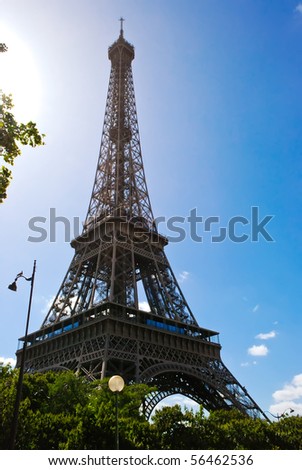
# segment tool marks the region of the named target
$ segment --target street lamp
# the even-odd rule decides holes
[[[27,345],[27,339],[31,308],[33,291],[34,282],[36,267],[36,259],[33,265],[32,277],[28,278],[23,275],[23,271],[17,275],[13,283],[8,286],[9,289],[15,292],[17,291],[17,281],[19,278],[23,278],[27,281],[31,282],[29,301],[28,308],[26,324],[24,340],[23,348],[21,356],[21,359],[17,389],[14,410],[13,421],[12,419],[11,435],[10,448],[13,449],[15,448],[16,437],[17,433],[18,421],[19,410],[22,394],[23,379],[24,375],[25,357]]]
[[[122,377],[118,375],[117,375],[110,377],[108,384],[110,390],[115,394],[116,400],[116,450],[119,450],[119,439],[118,418],[118,395],[124,388],[125,383]]]
[[[295,410],[291,408],[286,408],[288,409],[284,410],[282,414],[279,414],[275,415],[269,411],[267,411],[271,416],[275,418],[279,421],[282,418],[286,417],[288,413],[287,412],[288,410],[290,414],[294,413]]]

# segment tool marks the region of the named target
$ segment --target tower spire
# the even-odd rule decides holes
[[[120,29],[120,37],[123,37],[123,32],[124,34],[123,28],[123,24],[125,20],[122,16],[119,20],[120,22],[120,26],[121,24]]]

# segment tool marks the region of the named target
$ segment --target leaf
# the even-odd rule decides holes
[[[26,124],[17,122],[11,111],[14,105],[13,106],[12,96],[10,95],[1,94],[1,89],[0,91],[0,154],[3,158],[4,162],[12,166],[14,165],[15,158],[21,154],[21,150],[18,144],[34,147],[44,145],[44,140],[45,134],[40,133],[35,122],[30,121]],[[11,170],[3,166],[1,170],[0,191],[0,204],[7,197],[6,192],[12,178]]]

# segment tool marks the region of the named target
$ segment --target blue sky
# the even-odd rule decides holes
[[[0,298],[0,357],[6,360],[13,357],[24,330],[29,286],[20,281],[17,295],[8,290],[7,286],[22,269],[29,277],[34,259],[38,262],[30,331],[39,328],[47,311],[47,306],[59,287],[74,252],[64,238],[63,224],[56,224],[56,241],[29,242],[27,237],[36,236],[28,227],[32,217],[45,217],[47,230],[51,208],[72,222],[76,218],[84,220],[89,201],[100,143],[110,66],[106,49],[118,37],[120,15],[125,17],[125,38],[135,45],[136,56],[133,66],[137,107],[143,156],[148,187],[155,217],[183,217],[187,235],[183,241],[168,245],[166,252],[188,302],[200,325],[220,332],[223,362],[263,409],[279,415],[289,407],[302,414],[301,317],[301,252],[302,100],[302,3],[297,0],[152,0],[95,0],[75,1],[1,0],[0,42],[5,42],[10,50],[0,56],[0,85],[5,92],[14,94],[17,116],[24,121],[33,119],[47,136],[45,147],[25,150],[14,166],[14,178],[5,203],[0,208],[1,231]],[[236,226],[236,236],[249,235],[244,243],[236,243],[228,238],[219,244],[210,240],[237,215],[250,223]],[[205,232],[201,222],[196,228],[203,241],[194,241],[189,233],[188,217],[193,209],[201,218],[219,217],[219,224],[212,224],[212,232]],[[267,216],[274,216],[265,227],[274,241],[269,243],[260,233],[258,241],[252,241],[250,224],[252,207],[258,207],[259,222]],[[160,231],[175,237],[167,227],[160,224]]]

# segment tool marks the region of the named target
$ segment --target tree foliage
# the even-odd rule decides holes
[[[150,422],[142,414],[142,404],[145,398],[153,389],[143,384],[133,384],[125,387],[118,397],[119,415],[120,449],[149,449],[153,450],[168,449],[207,449],[211,450],[228,449],[233,450],[276,449],[293,450],[302,449],[302,418],[296,416],[283,418],[276,422],[271,423],[247,417],[236,410],[230,411],[223,410],[211,412],[207,417],[201,408],[196,412],[182,408],[178,405],[171,407],[164,407],[155,411]],[[108,379],[101,381],[97,380],[92,382],[69,371],[59,372],[50,371],[46,373],[25,374],[19,418],[16,449],[115,449],[115,423],[116,397],[108,388]],[[0,449],[8,449],[10,430],[19,371],[0,365]]]
[[[14,164],[15,158],[21,155],[20,145],[27,145],[34,147],[44,145],[44,140],[45,135],[40,133],[35,123],[30,121],[26,124],[17,122],[12,111],[13,105],[12,96],[3,94],[0,91],[0,155],[2,156],[4,164],[0,168],[0,203],[2,203],[7,196],[6,192],[12,178],[12,170],[11,168]]]

